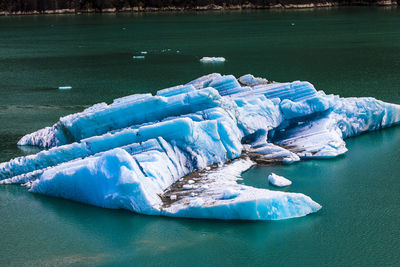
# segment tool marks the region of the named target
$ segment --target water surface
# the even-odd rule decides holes
[[[240,75],[250,73],[278,81],[309,80],[319,89],[344,96],[370,96],[400,104],[400,8],[341,8],[311,10],[275,11],[127,14],[0,17],[0,162],[33,151],[17,149],[16,142],[24,134],[52,124],[61,116],[79,111],[92,104],[135,93],[150,92],[189,81],[199,76],[213,72]],[[102,209],[68,201],[28,193],[25,188],[17,186],[0,186],[0,265],[76,265],[199,266],[218,265],[246,266],[250,265],[305,266],[397,265],[400,261],[400,164],[400,127],[347,139],[349,151],[346,155],[332,160],[307,161],[288,166],[256,167],[243,174],[245,184],[276,190],[267,184],[267,175],[273,172],[291,179],[294,183],[285,191],[305,193],[323,206],[320,212],[303,218],[270,222],[210,221],[143,216],[124,211]],[[224,56],[228,61],[219,65],[203,65],[198,62],[202,56]],[[141,51],[149,51],[144,60],[131,59]],[[60,91],[55,88],[66,85],[74,88],[69,91]]]

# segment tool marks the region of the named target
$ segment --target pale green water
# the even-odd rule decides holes
[[[138,92],[154,92],[159,89],[183,83],[204,74],[218,72],[239,75],[250,73],[278,81],[309,80],[319,89],[345,96],[373,96],[389,102],[400,103],[400,9],[345,8],[282,12],[276,11],[213,13],[188,13],[56,16],[0,17],[0,162],[24,154],[15,144],[22,135],[53,123],[61,116],[81,110],[91,104]],[[331,160],[302,162],[291,166],[257,167],[243,174],[245,184],[268,188],[267,177],[270,171],[291,178],[294,184],[285,190],[305,193],[324,206],[320,212],[303,218],[271,222],[232,222],[178,219],[142,216],[127,212],[102,209],[53,198],[31,194],[20,186],[0,186],[0,265],[112,265],[159,266],[169,265],[186,266],[229,265],[309,266],[400,265],[400,127],[361,136],[347,141],[349,151],[345,156]],[[223,56],[227,58],[226,64],[215,66],[201,65],[198,61],[203,56]],[[132,60],[137,51],[150,51],[145,60]],[[73,86],[72,91],[58,91],[53,88],[65,85]],[[172,49],[162,54],[161,49]]]

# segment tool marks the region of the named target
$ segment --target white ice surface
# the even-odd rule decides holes
[[[204,57],[200,59],[200,62],[203,63],[221,63],[225,62],[225,58],[223,57]]]
[[[70,86],[61,86],[57,88],[60,90],[69,90],[73,88]]]
[[[288,186],[292,184],[292,182],[286,178],[282,176],[276,175],[275,173],[271,173],[268,177],[268,181],[273,185],[279,187],[283,187]]]

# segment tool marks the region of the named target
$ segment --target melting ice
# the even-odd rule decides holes
[[[156,95],[146,94],[137,94],[117,99],[111,104],[99,103],[81,112],[63,117],[53,125],[22,137],[18,144],[38,146],[47,149],[35,154],[13,159],[0,165],[0,184],[24,184],[31,192],[68,199],[105,208],[124,209],[143,214],[201,218],[261,220],[277,220],[303,216],[317,211],[322,207],[305,194],[273,191],[238,184],[241,173],[255,164],[283,163],[290,164],[305,158],[332,158],[347,152],[345,138],[400,123],[400,106],[380,101],[373,98],[343,98],[318,91],[308,82],[275,83],[248,74],[239,78],[213,73],[184,84],[158,91]]]

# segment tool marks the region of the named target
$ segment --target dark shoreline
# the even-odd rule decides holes
[[[384,6],[388,7],[400,5],[400,0],[382,0],[373,2],[363,1],[353,1],[347,2],[337,1],[317,2],[309,1],[309,3],[294,4],[292,3],[285,4],[257,5],[249,3],[241,5],[216,5],[214,4],[202,6],[186,7],[171,6],[161,7],[150,7],[152,6],[144,7],[137,6],[131,7],[123,7],[118,9],[114,7],[101,9],[95,8],[77,9],[73,8],[55,9],[48,9],[39,11],[35,10],[29,11],[0,11],[0,16],[38,15],[43,14],[74,14],[97,13],[136,13],[159,12],[172,12],[195,11],[217,11],[240,10],[254,10],[277,9],[302,9],[323,8],[349,6]]]

